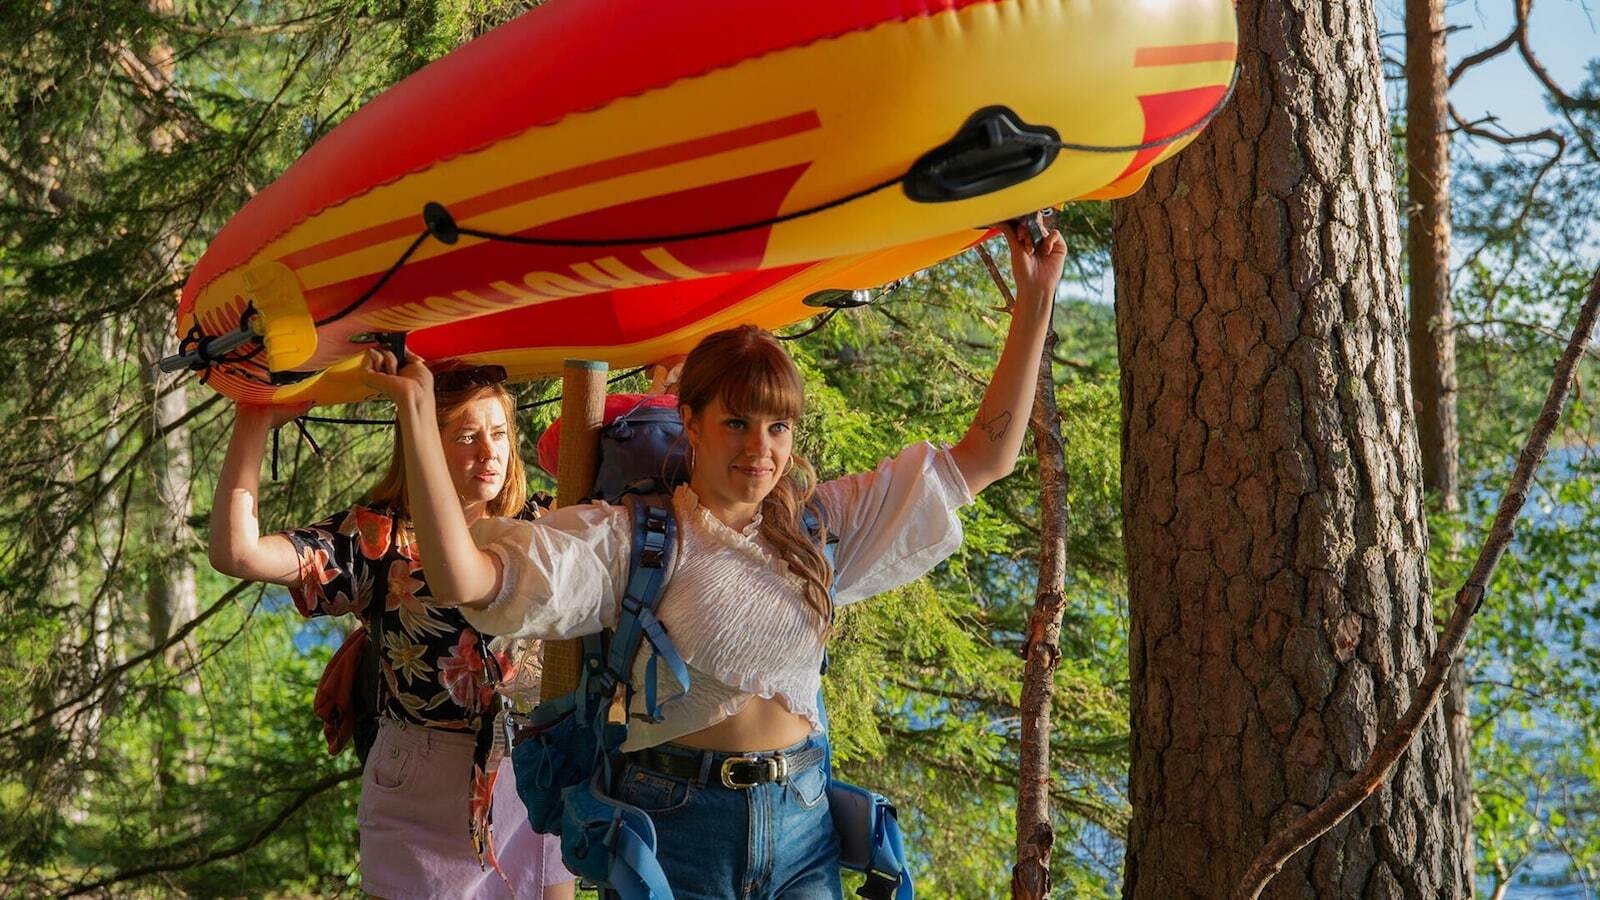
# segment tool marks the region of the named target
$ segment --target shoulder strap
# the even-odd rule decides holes
[[[838,541],[837,535],[827,528],[825,513],[821,505],[814,501],[806,506],[802,513],[802,525],[813,540],[818,542],[836,580],[836,560]],[[829,586],[830,599],[834,593],[836,585],[831,582]]]
[[[634,535],[630,552],[630,567],[617,627],[613,635],[599,685],[604,696],[610,696],[618,684],[626,685],[630,698],[639,687],[629,684],[633,662],[644,641],[650,644],[652,655],[644,686],[646,714],[652,721],[658,720],[662,702],[658,695],[658,668],[664,662],[678,684],[680,694],[688,692],[689,678],[687,667],[655,614],[676,547],[676,523],[666,497],[629,495],[633,516]]]

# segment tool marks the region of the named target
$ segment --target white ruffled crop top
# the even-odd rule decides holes
[[[741,532],[728,527],[702,507],[686,484],[672,496],[681,542],[657,612],[690,672],[690,691],[661,704],[661,722],[643,719],[643,691],[636,693],[625,751],[644,749],[708,727],[737,712],[753,696],[776,699],[820,729],[817,701],[823,648],[801,582],[758,533],[760,518]],[[484,633],[552,639],[579,637],[616,624],[628,573],[632,528],[628,507],[596,503],[563,508],[533,521],[498,518],[480,520],[471,527],[476,543],[499,559],[503,573],[499,593],[485,609],[462,609],[470,624]],[[841,607],[919,578],[959,547],[963,534],[955,510],[973,499],[949,451],[921,442],[882,462],[876,470],[820,483],[816,493],[832,535],[837,536],[835,602]],[[633,667],[632,685],[641,686],[651,653],[643,644]],[[658,674],[663,697],[677,689],[665,671]]]

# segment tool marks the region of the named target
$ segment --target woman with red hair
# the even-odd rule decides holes
[[[514,792],[509,762],[493,739],[507,665],[490,647],[491,635],[469,624],[455,604],[441,604],[432,596],[420,546],[414,538],[401,432],[397,434],[388,469],[365,499],[307,527],[261,536],[256,505],[264,444],[269,431],[304,412],[304,408],[241,405],[218,483],[211,518],[209,551],[212,565],[224,575],[285,586],[303,616],[356,614],[380,646],[379,731],[365,763],[358,811],[362,890],[382,898],[572,898],[574,877],[560,864],[558,843],[532,831]],[[503,385],[504,371],[488,367],[442,371],[432,380],[437,426],[427,436],[442,461],[440,473],[459,522],[527,515],[526,481],[515,429],[513,399]]]

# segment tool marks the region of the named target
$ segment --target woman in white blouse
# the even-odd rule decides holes
[[[617,797],[650,813],[658,834],[658,859],[677,897],[839,897],[838,851],[826,805],[817,704],[820,664],[836,604],[850,604],[920,577],[959,546],[963,534],[954,510],[1014,468],[1032,405],[1036,371],[1065,254],[1064,240],[1053,231],[1038,246],[1007,228],[1017,293],[1006,343],[974,421],[960,442],[944,450],[919,441],[871,471],[817,484],[813,469],[792,451],[804,400],[801,374],[771,335],[749,326],[706,337],[685,360],[679,395],[691,457],[691,477],[672,497],[682,543],[657,613],[691,672],[689,692],[663,705],[659,722],[632,721]],[[430,375],[414,356],[398,369],[394,357],[374,350],[369,382],[395,400],[402,429],[417,540],[429,566],[434,602],[460,604],[470,624],[488,633],[571,639],[615,624],[628,569],[632,529],[628,508],[598,503],[563,508],[534,522],[484,518],[469,528],[452,491],[435,422]],[[808,503],[820,507],[827,531],[837,540],[834,570],[800,520]],[[724,759],[783,756],[784,766],[744,765],[734,788],[718,777]],[[787,777],[769,783],[763,774],[787,771]]]

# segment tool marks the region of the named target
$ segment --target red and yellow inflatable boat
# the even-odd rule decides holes
[[[743,321],[777,328],[816,313],[800,300],[818,290],[872,288],[970,247],[985,225],[1070,199],[1121,196],[1138,188],[1148,168],[1185,145],[1223,102],[1235,69],[1236,29],[1231,0],[683,0],[553,0],[419,71],[351,116],[241,210],[215,238],[183,289],[177,327],[190,341],[234,331],[247,317],[258,342],[210,362],[212,385],[229,396],[256,402],[345,401],[366,395],[358,378],[359,358],[374,332],[404,331],[420,354],[503,364],[516,378],[555,373],[565,357],[634,365],[685,351],[705,333]]]

